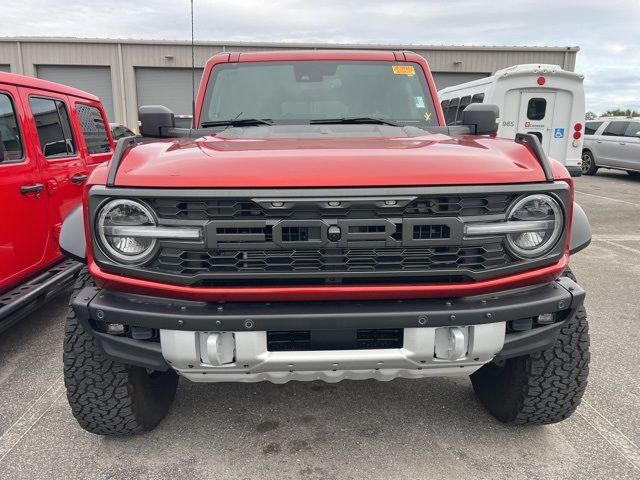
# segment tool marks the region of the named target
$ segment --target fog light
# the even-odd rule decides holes
[[[231,363],[235,360],[235,337],[233,333],[229,332],[216,332],[218,333],[201,334],[201,361],[205,364],[215,366],[219,366]]]
[[[332,207],[337,207],[341,205],[341,202],[339,201],[330,201],[329,200],[328,205]]]
[[[124,333],[125,329],[125,325],[118,323],[107,323],[106,325],[106,329],[107,333],[112,334],[120,334]]]
[[[552,313],[544,313],[546,314],[542,314],[538,315],[537,319],[537,323],[542,324],[549,324],[554,323],[554,314]]]
[[[460,360],[466,357],[469,341],[468,339],[469,335],[468,327],[442,327],[436,329],[435,338],[435,347],[434,352],[435,358],[447,360],[451,361]]]
[[[398,202],[395,200],[386,200],[385,203],[385,205],[389,206],[393,206],[397,205]]]

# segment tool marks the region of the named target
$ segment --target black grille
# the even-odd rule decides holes
[[[508,254],[501,240],[494,238],[470,240],[464,238],[464,221],[471,217],[476,220],[484,216],[489,221],[502,219],[516,195],[502,193],[458,195],[399,194],[395,196],[350,196],[346,188],[343,196],[278,198],[265,193],[265,197],[245,198],[165,198],[151,197],[145,199],[156,212],[161,223],[175,225],[183,222],[201,226],[204,235],[202,242],[183,242],[161,241],[156,258],[142,269],[149,275],[197,286],[340,284],[427,282],[445,283],[471,281],[491,275],[493,270],[512,265],[516,260]]]
[[[413,228],[413,238],[421,240],[428,239],[446,239],[450,238],[450,228],[446,225],[415,225]]]
[[[403,344],[403,329],[360,329],[356,330],[327,330],[311,331],[307,330],[291,331],[267,331],[267,351],[306,351],[354,349],[380,349],[401,348]]]
[[[508,263],[508,258],[501,243],[496,242],[478,246],[467,247],[397,248],[314,249],[286,250],[247,250],[240,247],[236,250],[207,250],[197,251],[172,248],[163,248],[152,266],[154,270],[183,275],[193,275],[203,273],[274,273],[307,272],[311,274],[319,272],[327,273],[356,272],[398,272],[450,270],[464,269],[474,271],[482,271],[503,266]]]
[[[288,208],[267,209],[248,199],[154,199],[150,202],[160,217],[190,220],[271,218],[288,219],[351,218],[388,218],[392,216],[410,217],[439,216],[472,216],[504,213],[514,197],[507,194],[495,194],[478,196],[446,196],[420,197],[401,207],[387,206],[382,207],[370,204],[355,204],[342,208],[320,208],[312,203],[305,203]]]

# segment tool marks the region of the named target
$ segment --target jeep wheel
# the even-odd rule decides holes
[[[549,424],[558,422],[569,417],[579,405],[586,387],[590,360],[588,325],[585,309],[581,307],[562,329],[553,347],[544,351],[506,360],[503,364],[489,363],[470,376],[475,392],[488,411],[500,421],[516,424]]]
[[[88,333],[77,319],[74,310],[69,306],[66,324],[63,356],[64,364],[64,374],[68,400],[75,418],[84,429],[92,433],[103,435],[129,435],[152,430],[165,417],[174,398],[179,376],[172,370],[161,372],[149,372],[143,368],[128,365],[110,360],[97,350],[93,337]],[[72,300],[84,286],[94,286],[93,280],[85,269],[80,274],[76,282]]]
[[[590,151],[586,150],[582,152],[582,164],[581,168],[582,174],[587,175],[594,175],[598,172],[598,167],[596,166],[595,161],[593,155]]]

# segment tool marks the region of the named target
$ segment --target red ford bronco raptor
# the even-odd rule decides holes
[[[468,375],[481,402],[500,421],[522,424],[548,424],[568,418],[579,404],[588,380],[589,335],[583,302],[585,295],[568,268],[570,255],[589,245],[591,234],[586,215],[573,201],[573,181],[563,165],[545,156],[536,137],[524,133],[511,140],[496,138],[498,107],[479,103],[466,107],[461,126],[446,127],[427,62],[419,55],[407,52],[347,51],[293,51],[272,53],[220,53],[208,61],[197,98],[192,130],[176,128],[173,113],[161,106],[140,107],[141,138],[119,139],[110,164],[96,168],[85,186],[83,206],[68,216],[61,233],[62,248],[71,257],[87,264],[76,285],[66,326],[64,373],[71,411],[85,430],[102,435],[125,435],[152,430],[168,412],[180,377],[199,382],[313,381],[318,380],[419,378],[447,375]]]

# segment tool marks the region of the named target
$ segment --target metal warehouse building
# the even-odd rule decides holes
[[[98,95],[103,102],[110,120],[133,127],[137,127],[137,107],[146,104],[163,104],[179,115],[190,115],[192,97],[191,46],[189,42],[174,41],[52,38],[0,38],[0,70],[34,76],[69,85]],[[246,51],[296,49],[356,49],[411,50],[425,57],[433,72],[438,88],[454,85],[493,74],[496,70],[517,64],[530,63],[556,64],[567,70],[574,70],[578,47],[497,47],[475,46],[367,45],[292,43],[197,42],[195,47],[196,83],[197,89],[204,64],[214,54],[225,51]]]

